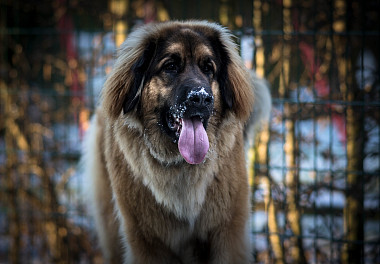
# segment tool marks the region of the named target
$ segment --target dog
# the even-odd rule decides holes
[[[204,21],[172,21],[142,26],[131,33],[118,51],[116,60],[102,90],[101,101],[93,117],[84,144],[83,164],[88,196],[88,200],[95,223],[101,249],[106,263],[240,263],[250,263],[251,257],[249,219],[250,211],[249,192],[244,149],[244,131],[258,124],[270,111],[270,96],[265,85],[254,85],[261,81],[247,70],[241,60],[231,33],[220,25]],[[253,108],[258,109],[256,115],[252,113]]]

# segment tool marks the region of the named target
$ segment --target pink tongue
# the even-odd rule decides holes
[[[197,164],[202,163],[207,153],[209,147],[209,143],[208,139],[207,134],[199,117],[195,117],[190,119],[182,119],[182,128],[179,139],[178,143],[178,147],[181,154],[188,163],[193,164]]]

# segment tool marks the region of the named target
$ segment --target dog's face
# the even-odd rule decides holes
[[[130,63],[130,68],[126,74],[131,74],[133,78],[118,96],[118,104],[122,98],[123,118],[127,118],[127,122],[140,122],[134,127],[141,127],[144,138],[150,149],[151,154],[161,162],[178,162],[184,159],[191,164],[198,164],[203,162],[208,152],[209,147],[213,145],[217,139],[218,128],[228,111],[234,111],[237,117],[242,106],[238,105],[241,95],[236,95],[236,89],[243,90],[239,93],[252,89],[245,79],[243,83],[248,87],[234,87],[235,83],[229,77],[234,69],[230,52],[223,41],[221,32],[211,27],[183,25],[178,25],[165,27],[158,31],[147,35],[139,44],[143,47],[141,54]],[[120,80],[113,80],[119,83],[124,78],[120,75]],[[128,64],[128,58],[124,58],[125,64]],[[237,78],[245,73],[243,68],[238,71],[244,71]],[[240,77],[247,79],[247,75]],[[243,99],[250,101],[249,97]],[[243,106],[249,104],[243,102]],[[250,110],[243,109],[249,113]]]
[[[178,144],[178,148],[183,157],[188,163],[195,164],[200,163],[204,160],[209,148],[209,138],[206,131],[211,117],[216,118],[223,108],[220,99],[219,76],[221,72],[221,59],[218,53],[204,34],[186,28],[177,30],[170,30],[161,35],[159,39],[155,40],[156,45],[148,44],[151,48],[146,50],[144,56],[137,65],[135,74],[144,76],[141,99],[137,107],[145,128],[150,128],[145,134],[152,146],[153,138],[158,139],[160,133],[171,141],[165,144],[174,146]],[[128,95],[124,104],[124,112],[126,113],[136,107]]]

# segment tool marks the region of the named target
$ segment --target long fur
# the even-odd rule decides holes
[[[269,86],[266,80],[258,77],[253,70],[251,73],[254,91],[254,95],[255,101],[254,105],[253,110],[248,120],[245,125],[244,134],[246,145],[247,147],[252,146],[254,141],[256,132],[260,132],[263,126],[267,124],[270,118],[271,109],[272,105],[271,95],[269,90]]]
[[[249,191],[245,165],[243,132],[245,124],[253,109],[254,96],[260,100],[261,88],[253,93],[253,78],[245,68],[238,54],[230,33],[219,25],[203,21],[190,21],[188,22],[169,22],[145,26],[131,33],[119,50],[114,67],[105,84],[102,93],[102,101],[92,121],[90,129],[86,137],[83,161],[88,189],[88,199],[95,222],[100,244],[107,263],[120,263],[122,254],[124,263],[249,263],[251,259],[248,222],[250,209],[249,202]],[[155,114],[163,98],[167,97],[168,89],[159,85],[160,79],[148,78],[144,71],[151,63],[148,58],[157,56],[157,40],[172,30],[199,34],[221,49],[219,53],[227,59],[221,67],[225,67],[226,76],[212,84],[215,100],[215,113],[210,119],[207,131],[210,143],[210,148],[203,163],[196,165],[187,164],[178,152],[174,143],[162,134]],[[269,111],[267,99],[263,104],[263,111]]]

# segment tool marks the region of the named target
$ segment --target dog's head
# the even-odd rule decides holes
[[[104,109],[111,120],[122,119],[131,126],[140,130],[153,155],[162,162],[172,160],[175,156],[184,158],[188,163],[195,164],[203,162],[208,151],[211,140],[216,140],[218,127],[229,113],[242,122],[247,119],[251,111],[253,98],[250,78],[240,59],[230,35],[225,29],[215,24],[204,22],[170,22],[145,26],[132,33],[119,50],[118,57],[113,70],[108,78],[103,91],[103,105]]]

